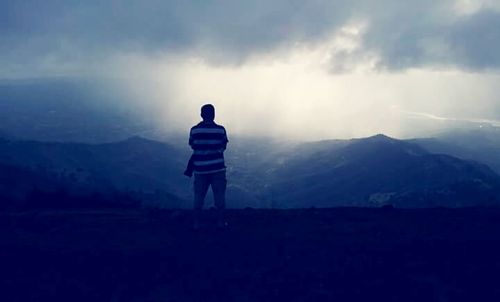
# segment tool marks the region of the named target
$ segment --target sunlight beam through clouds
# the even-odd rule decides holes
[[[414,69],[403,72],[386,72],[375,70],[372,60],[354,62],[349,73],[332,73],[330,64],[325,59],[331,52],[343,47],[344,41],[334,34],[331,39],[315,47],[296,45],[293,49],[279,50],[238,66],[218,66],[207,63],[202,58],[175,56],[156,60],[152,62],[138,60],[137,65],[143,65],[144,74],[140,72],[141,68],[132,67],[147,82],[158,82],[155,93],[149,97],[159,113],[159,126],[181,131],[199,119],[198,112],[201,105],[206,102],[214,103],[217,108],[217,116],[237,135],[267,135],[299,139],[320,139],[358,137],[382,133],[399,137],[424,136],[443,129],[442,123],[437,125],[431,116],[452,116],[456,119],[480,120],[489,119],[494,120],[494,112],[498,112],[496,84],[500,79],[497,74],[482,74],[453,70],[444,71],[423,69]],[[407,112],[421,112],[429,114],[428,119],[413,119]],[[131,87],[144,87],[136,82]],[[350,51],[355,51],[356,47],[350,45]],[[147,93],[147,89],[137,94]]]

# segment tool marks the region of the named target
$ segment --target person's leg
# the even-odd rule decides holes
[[[211,183],[214,199],[215,204],[217,211],[217,224],[220,228],[225,226],[224,215],[225,205],[226,207],[225,200],[225,195],[227,183],[226,176],[226,171],[221,171],[223,172],[218,172],[212,175]]]
[[[200,218],[201,213],[203,206],[204,201],[210,182],[207,175],[201,174],[195,174],[194,185],[193,184],[194,194],[194,213],[193,228],[199,228]]]

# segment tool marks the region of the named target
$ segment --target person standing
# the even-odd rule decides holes
[[[207,191],[211,186],[217,212],[217,228],[225,228],[227,224],[224,219],[225,203],[225,194],[227,182],[226,177],[226,168],[224,160],[224,154],[228,141],[226,131],[224,127],[215,123],[215,107],[210,104],[206,104],[201,107],[201,116],[203,120],[199,123],[191,128],[189,138],[189,144],[193,151],[186,170],[184,174],[188,176],[194,175],[194,212],[193,229],[199,229],[200,225],[200,217]]]

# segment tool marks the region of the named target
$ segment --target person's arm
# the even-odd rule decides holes
[[[223,151],[226,150],[227,145],[228,141],[226,130],[224,128],[224,136],[222,145]]]
[[[187,177],[192,177],[194,170],[194,163],[193,156],[192,154],[189,160],[185,172],[184,170],[184,175],[189,176]]]
[[[185,172],[184,170],[184,175],[189,176],[187,177],[192,177],[194,169],[194,163],[193,156],[192,154],[189,160]],[[188,143],[191,147],[193,150],[193,143],[192,132],[192,128],[189,135],[189,139]]]
[[[188,144],[189,144],[192,149],[193,149],[193,143],[192,128],[190,131]]]

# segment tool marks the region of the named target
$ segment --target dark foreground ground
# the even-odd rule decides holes
[[[190,214],[185,211],[103,211],[6,213],[0,214],[0,301],[262,301],[500,301],[500,209],[434,209],[420,210],[339,208],[323,210],[233,210],[228,213],[229,229],[221,231],[210,225],[214,213],[207,211],[205,228],[198,232],[190,231]]]

